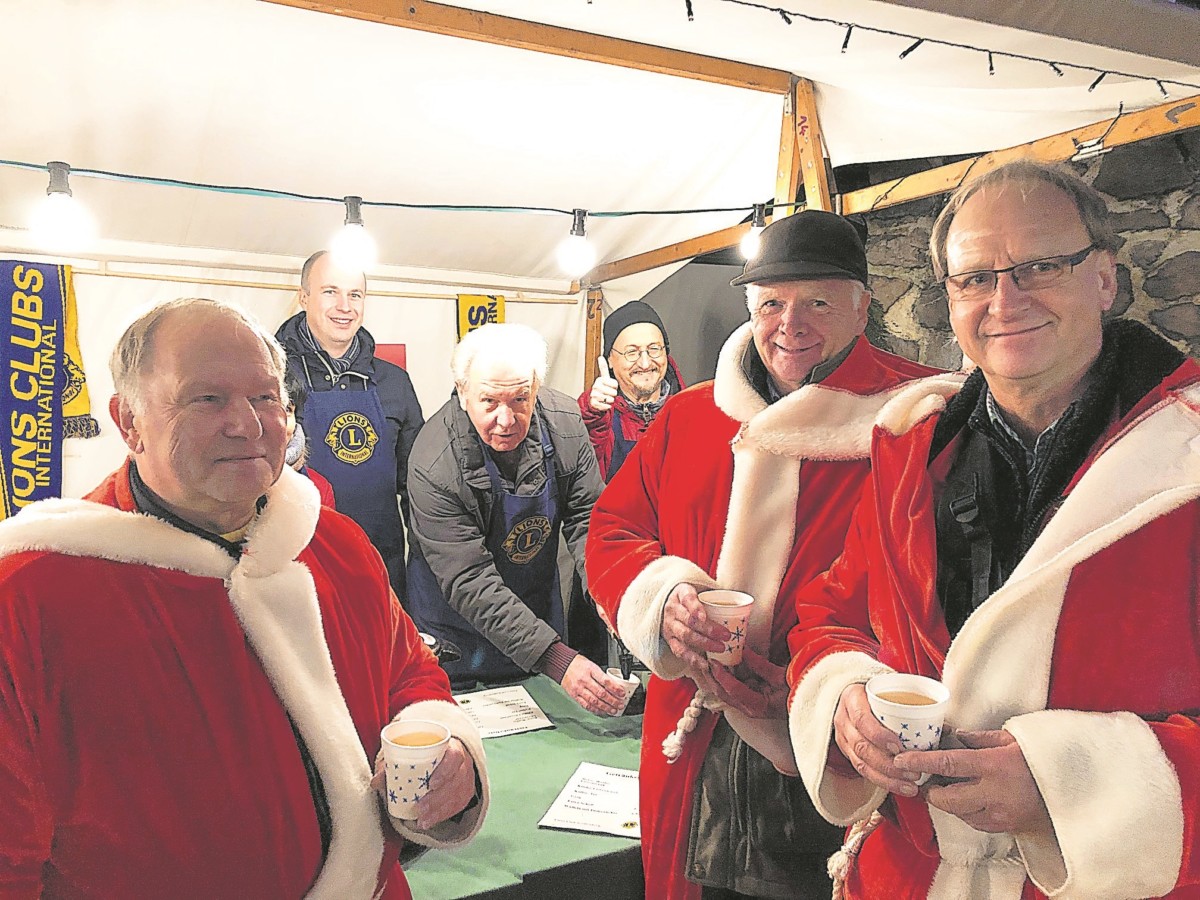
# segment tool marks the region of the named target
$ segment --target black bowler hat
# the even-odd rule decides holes
[[[855,227],[846,219],[834,213],[820,210],[806,210],[774,221],[761,233],[759,251],[745,263],[744,273],[731,281],[734,286],[757,282],[846,278],[858,281],[866,286],[868,277],[864,244]]]

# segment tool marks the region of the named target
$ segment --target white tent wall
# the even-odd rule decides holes
[[[271,331],[297,310],[295,289],[286,290],[213,284],[220,281],[239,281],[278,285],[298,280],[272,272],[256,272],[243,269],[147,267],[174,278],[195,278],[194,282],[88,274],[89,262],[80,260],[74,279],[80,345],[94,416],[102,428],[99,436],[89,439],[70,439],[64,442],[63,496],[81,496],[89,491],[124,458],[126,449],[107,411],[113,389],[108,357],[125,326],[144,308],[178,297],[202,296],[239,305]],[[449,360],[457,339],[457,309],[453,299],[410,298],[368,295],[365,325],[379,343],[405,343],[408,369],[426,418],[443,405],[453,388]],[[548,384],[575,397],[581,389],[584,322],[583,302],[570,296],[565,303],[522,302],[506,294],[506,321],[530,325],[545,337],[550,348]],[[373,279],[369,285],[377,290],[453,294],[456,288]],[[1,257],[37,259],[34,255],[0,249]],[[459,287],[459,293],[481,293],[485,291]]]

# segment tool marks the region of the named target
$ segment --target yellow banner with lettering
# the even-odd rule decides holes
[[[458,316],[457,321],[457,336],[459,341],[469,332],[489,323],[503,323],[505,319],[505,298],[501,295],[472,295],[458,294],[457,299]]]
[[[0,365],[3,369],[0,387],[0,518],[6,518],[33,501],[61,495],[63,437],[94,437],[100,430],[92,415],[78,342],[75,300],[70,267],[0,259],[0,300],[5,312],[0,318]]]

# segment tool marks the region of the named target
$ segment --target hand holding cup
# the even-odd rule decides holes
[[[876,675],[866,684],[866,693],[872,714],[884,727],[895,733],[904,751],[923,751],[936,750],[940,746],[945,715],[949,700],[949,691],[942,683],[923,676],[900,673]],[[917,785],[924,784],[929,776],[924,772],[917,781]]]

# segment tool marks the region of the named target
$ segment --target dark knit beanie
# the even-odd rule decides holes
[[[611,352],[617,338],[625,328],[638,323],[648,323],[657,327],[663,336],[664,345],[669,353],[669,339],[665,328],[657,312],[649,305],[641,301],[632,301],[620,307],[604,319],[603,327],[603,356],[607,359]]]

